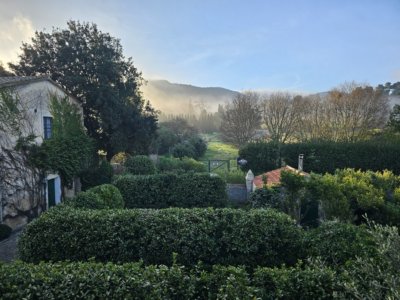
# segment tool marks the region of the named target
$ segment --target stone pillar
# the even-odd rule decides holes
[[[246,175],[245,180],[246,178],[246,184],[247,192],[248,194],[252,192],[253,191],[253,187],[254,175],[252,171],[250,170],[249,170]]]

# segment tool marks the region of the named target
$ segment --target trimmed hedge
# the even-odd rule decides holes
[[[0,293],[3,299],[151,299],[321,299],[344,298],[352,295],[345,295],[343,277],[337,275],[335,271],[325,267],[303,267],[277,269],[261,268],[257,269],[254,274],[249,274],[243,267],[231,267],[215,266],[210,270],[203,269],[200,265],[194,269],[187,269],[176,264],[171,267],[161,266],[144,266],[139,263],[133,263],[118,265],[110,263],[104,264],[91,262],[79,263],[42,263],[35,265],[18,262],[11,264],[0,264]]]
[[[207,174],[184,174],[180,175],[170,174],[155,174],[157,175],[140,176],[126,175],[117,177],[114,184],[121,192],[127,208],[152,208],[183,207],[187,208],[196,207],[225,207],[227,204],[226,183],[219,177],[214,177]]]
[[[268,143],[262,142],[254,143],[250,143],[243,147],[239,152],[239,156],[247,160],[247,164],[242,168],[246,170],[250,169],[256,174],[271,170],[280,167],[281,160],[293,167],[297,167],[299,154],[304,154],[304,169],[306,172],[325,173],[332,173],[337,169],[351,168],[376,171],[387,169],[392,171],[396,174],[400,174],[400,160],[398,159],[400,151],[400,142],[378,142],[372,140],[352,143],[338,142],[311,142],[303,143],[283,144],[279,146],[274,143]]]
[[[84,192],[80,192],[77,196],[67,201],[66,200],[66,205],[76,208],[97,209],[122,208],[124,207],[124,202],[121,194],[117,188],[113,185],[109,184],[104,184],[91,188]]]
[[[147,175],[154,174],[156,173],[156,169],[154,164],[152,160],[147,156],[143,155],[139,155],[135,156],[129,157],[126,160],[124,165],[125,167],[126,172],[131,174],[138,175]]]
[[[77,210],[66,207],[51,210],[29,224],[21,235],[18,246],[21,259],[27,262],[70,260],[74,261],[92,258],[98,261],[128,262],[142,260],[147,264],[172,264],[172,253],[178,253],[178,262],[187,265],[195,265],[199,260],[206,264],[245,265],[250,267],[263,266],[277,266],[284,263],[290,265],[296,262],[301,255],[302,232],[287,215],[271,210],[199,209],[186,209],[176,208],[160,210],[143,209],[127,210]]]
[[[339,266],[343,266],[350,260],[354,260],[356,257],[365,258],[378,256],[376,242],[372,234],[368,231],[366,227],[332,221],[330,222],[324,222],[320,227],[308,231],[305,235],[305,241],[304,246],[307,251],[307,256],[314,257],[322,257],[326,263],[335,267]]]

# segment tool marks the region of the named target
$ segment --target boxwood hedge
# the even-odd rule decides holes
[[[243,267],[223,266],[215,266],[210,269],[205,269],[200,266],[190,269],[175,264],[171,267],[161,266],[144,266],[139,263],[130,263],[121,265],[109,263],[105,264],[92,262],[76,263],[42,263],[35,265],[20,262],[11,264],[0,264],[0,293],[3,299],[331,299],[335,298],[342,299],[355,297],[345,289],[349,286],[345,278],[330,268],[314,266],[297,266],[293,268],[257,268],[253,274],[246,271]]]
[[[183,207],[187,208],[196,207],[224,207],[227,203],[226,184],[220,177],[212,176],[208,174],[184,174],[180,175],[170,174],[157,174],[155,175],[142,176],[126,175],[117,177],[114,181],[115,186],[117,186],[121,193],[125,202],[126,208],[152,208]]]
[[[191,209],[173,208],[161,210],[143,209],[121,210],[78,210],[67,207],[52,209],[28,225],[19,240],[19,251],[21,259],[28,262],[72,260],[70,261],[80,261],[92,258],[98,261],[128,262],[142,260],[147,264],[164,264],[171,265],[173,252],[178,254],[178,262],[187,265],[193,265],[200,261],[209,264],[259,266],[276,266],[284,263],[290,265],[296,262],[301,255],[302,232],[287,215],[271,210],[202,209]]]
[[[376,171],[387,169],[392,171],[396,174],[400,174],[400,161],[397,156],[400,151],[400,142],[393,141],[379,142],[371,139],[371,141],[349,142],[333,142],[329,141],[296,143],[278,145],[271,142],[259,142],[246,144],[239,152],[240,157],[247,159],[247,164],[242,168],[246,170],[251,169],[253,173],[257,174],[277,168],[281,166],[281,160],[293,167],[297,167],[299,154],[304,154],[304,169],[306,172],[325,173],[333,173],[337,169],[351,168]]]

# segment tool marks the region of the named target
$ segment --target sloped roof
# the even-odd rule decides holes
[[[5,87],[10,87],[32,83],[34,82],[47,81],[49,82],[60,89],[66,94],[70,97],[78,101],[78,102],[82,102],[81,101],[66,91],[61,85],[54,81],[48,76],[13,76],[1,77],[0,75],[0,88]]]
[[[254,179],[253,184],[254,184],[256,188],[262,188],[264,184],[263,180],[263,176],[266,176],[267,180],[267,185],[271,186],[272,185],[280,184],[281,174],[282,171],[287,171],[291,172],[296,173],[302,176],[309,176],[309,174],[303,171],[301,171],[301,172],[294,168],[289,166],[286,166],[281,168],[273,170],[257,176]]]
[[[0,87],[6,87],[24,84],[34,82],[45,80],[47,80],[51,81],[50,77],[44,76],[8,76],[6,77],[0,77]]]

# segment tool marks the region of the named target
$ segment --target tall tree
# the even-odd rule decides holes
[[[259,105],[259,95],[254,92],[247,91],[239,94],[234,98],[232,102],[226,105],[222,113],[221,132],[224,140],[238,146],[242,145],[250,140],[255,136],[256,130],[260,128],[261,122],[261,111]]]
[[[107,151],[108,158],[118,151],[135,152],[139,153],[147,152],[150,142],[157,128],[157,114],[150,105],[145,103],[139,90],[142,80],[141,74],[134,66],[131,58],[124,58],[123,50],[119,40],[99,30],[95,24],[68,21],[66,29],[54,28],[51,33],[41,32],[36,32],[31,44],[23,43],[19,63],[8,65],[18,75],[48,75],[83,103],[84,113],[84,123],[90,136],[96,140],[99,148]]]
[[[263,120],[269,133],[271,140],[275,142],[284,143],[293,138],[299,123],[299,113],[301,109],[301,97],[294,97],[291,94],[283,92],[276,92],[265,96],[262,102],[263,110]]]
[[[387,96],[380,90],[365,85],[361,85],[354,82],[347,82],[330,91],[327,100],[326,98],[327,112],[326,117],[330,124],[331,132],[331,140],[338,141],[355,141],[366,138],[375,129],[383,128],[387,121],[389,113],[389,101]]]

